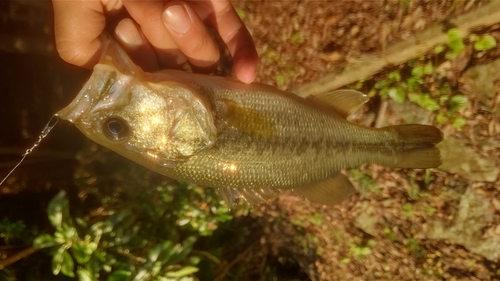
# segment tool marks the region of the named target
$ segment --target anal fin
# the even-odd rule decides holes
[[[256,207],[272,198],[278,194],[279,190],[274,191],[267,188],[233,188],[227,187],[225,188],[218,188],[219,194],[228,206],[230,206],[238,203],[239,199],[242,199],[244,202],[253,207]]]
[[[331,205],[338,204],[347,199],[356,191],[352,184],[347,177],[339,172],[331,177],[316,183],[311,184],[296,188],[293,191],[295,194],[303,197],[313,202],[327,205]]]

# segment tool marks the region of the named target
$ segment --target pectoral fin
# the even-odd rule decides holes
[[[338,204],[347,199],[356,191],[352,184],[346,176],[339,172],[333,176],[325,180],[315,183],[311,185],[306,185],[302,187],[296,188],[293,191],[294,193],[307,199],[313,202],[322,204],[331,205]]]
[[[308,97],[308,99],[323,106],[327,106],[331,107],[338,113],[343,117],[346,118],[356,111],[360,107],[369,100],[368,96],[356,90],[345,89],[343,90],[338,90],[314,96]]]
[[[242,106],[231,100],[223,100],[222,102],[223,106],[221,112],[221,118],[231,126],[245,133],[245,134],[269,139],[275,135],[276,130],[276,126],[270,117],[259,111],[249,107]]]

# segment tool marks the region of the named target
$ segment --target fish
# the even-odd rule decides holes
[[[376,128],[367,127],[348,121],[347,117],[370,99],[364,94],[354,90],[339,90],[306,98],[260,83],[245,84],[233,78],[199,74],[170,69],[153,72],[145,72],[133,62],[121,46],[113,38],[105,37],[102,54],[89,79],[71,103],[56,114],[62,119],[71,122],[89,139],[153,171],[179,181],[216,188],[223,199],[229,203],[244,201],[252,205],[265,202],[279,193],[289,191],[316,203],[331,205],[344,201],[355,192],[355,188],[341,170],[374,163],[396,168],[434,168],[441,164],[440,151],[435,145],[443,140],[443,133],[433,125],[407,124]]]

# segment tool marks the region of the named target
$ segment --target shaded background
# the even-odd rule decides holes
[[[61,60],[56,52],[54,43],[52,6],[50,1],[0,1],[0,117],[2,121],[0,127],[0,178],[4,177],[20,159],[22,154],[35,143],[40,133],[52,115],[72,100],[90,72],[70,65]],[[27,223],[36,222],[45,217],[46,202],[63,186],[71,187],[75,162],[74,153],[82,144],[82,138],[73,132],[77,131],[68,123],[60,121],[54,129],[0,188],[0,218],[5,216],[15,219],[24,218]]]

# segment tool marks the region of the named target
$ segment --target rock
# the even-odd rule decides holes
[[[489,63],[470,67],[464,74],[470,79],[471,83],[471,92],[476,96],[483,102],[494,97],[497,93],[497,89],[495,86],[496,81],[500,80],[500,58],[494,61]]]
[[[419,124],[432,125],[433,119],[433,112],[427,110],[421,107],[414,103],[407,101],[403,103],[399,103],[389,99],[386,100],[382,101],[381,108],[380,112],[378,113],[377,120],[375,126],[378,128],[398,124]]]
[[[437,145],[441,152],[443,163],[439,168],[450,173],[457,174],[470,180],[490,182],[495,182],[499,174],[498,168],[494,159],[488,158],[478,153],[458,139],[453,137],[446,137],[441,143]]]
[[[462,195],[458,210],[451,226],[446,226],[439,221],[432,222],[428,233],[428,237],[434,239],[447,239],[454,243],[462,245],[470,251],[480,255],[491,261],[496,261],[500,260],[500,235],[491,236],[485,239],[483,237],[483,229],[489,225],[493,220],[494,212],[488,199],[482,195],[475,192],[473,188],[469,187],[466,192]]]
[[[364,211],[357,217],[354,223],[356,227],[357,227],[362,230],[366,233],[370,235],[375,237],[380,233],[380,229],[377,228],[377,225],[379,222],[380,215],[377,216],[373,207],[368,205]]]

